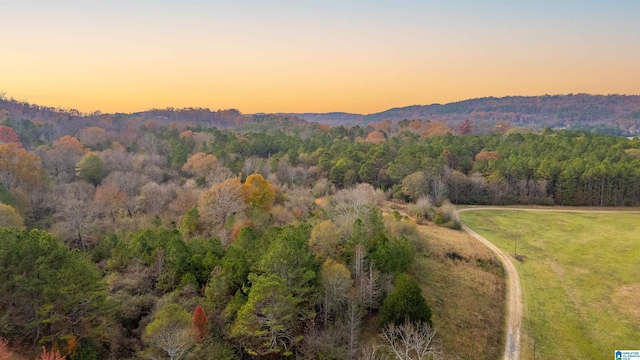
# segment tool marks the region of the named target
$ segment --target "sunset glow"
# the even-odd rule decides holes
[[[26,0],[14,1],[0,0],[0,91],[11,97],[43,105],[78,109],[82,111],[128,112],[167,107],[207,107],[213,109],[236,108],[243,112],[317,112],[338,111],[370,113],[400,106],[449,102],[486,96],[561,94],[571,93],[640,94],[640,3],[633,1],[350,1],[174,1]]]

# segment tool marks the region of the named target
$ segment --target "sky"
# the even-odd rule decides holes
[[[441,0],[435,1],[317,0],[0,0],[0,94],[45,106],[79,109],[84,112],[133,112],[156,108],[206,107],[213,110],[235,108],[245,113],[268,112],[322,112],[339,111],[367,114],[407,105],[441,103],[488,96],[529,95],[580,93],[605,94],[640,94],[640,1],[632,0]]]

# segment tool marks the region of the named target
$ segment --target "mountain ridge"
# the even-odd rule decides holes
[[[522,126],[540,129],[547,127],[554,128],[567,128],[590,131],[595,129],[613,134],[640,134],[640,95],[617,95],[568,94],[561,95],[486,97],[470,99],[443,104],[413,105],[392,108],[384,111],[370,114],[332,113],[291,113],[305,120],[332,125],[339,123],[341,119],[347,119],[351,121],[342,125],[366,125],[373,122],[387,121],[416,120],[443,121],[450,126],[456,126],[465,121],[494,123],[500,121],[507,121],[516,126]]]
[[[371,114],[359,114],[346,112],[306,113],[244,114],[234,109],[213,111],[207,108],[181,108],[152,109],[127,114],[123,113],[105,114],[98,112],[84,114],[76,110],[40,106],[0,96],[0,115],[17,119],[23,118],[48,122],[55,122],[62,118],[87,121],[106,116],[141,121],[153,120],[162,123],[187,123],[227,128],[246,125],[257,121],[264,123],[264,119],[287,118],[296,123],[302,121],[332,126],[366,126],[370,124],[384,121],[397,122],[406,120],[441,121],[451,128],[457,127],[467,120],[479,124],[494,124],[500,121],[507,121],[511,126],[532,128],[540,130],[545,128],[582,130],[613,135],[633,136],[640,134],[640,95],[617,95],[568,94],[562,95],[483,97],[442,104],[416,105],[397,107]]]

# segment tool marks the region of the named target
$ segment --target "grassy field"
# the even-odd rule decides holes
[[[514,254],[514,242],[517,242],[517,254],[523,256],[523,262],[515,262],[522,282],[524,307],[522,359],[534,359],[534,344],[537,359],[613,359],[614,349],[640,349],[640,214],[616,214],[487,210],[461,213],[463,222],[509,254]]]
[[[505,282],[502,268],[496,258],[487,248],[465,233],[431,225],[417,227],[422,236],[423,244],[426,251],[420,254],[410,271],[423,290],[423,294],[431,307],[433,315],[432,319],[442,343],[445,359],[481,359],[494,360],[499,358],[503,349]]]

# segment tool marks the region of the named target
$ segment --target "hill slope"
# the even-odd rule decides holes
[[[493,97],[473,99],[445,104],[417,105],[390,109],[382,112],[361,116],[354,114],[337,113],[317,114],[295,114],[303,119],[328,124],[365,124],[387,120],[394,121],[418,119],[435,121],[440,120],[451,126],[455,126],[466,120],[493,123],[500,121],[508,121],[513,126],[523,126],[537,129],[550,128],[564,128],[591,131],[614,135],[636,135],[640,133],[640,95],[609,95],[569,94],[571,95],[519,96],[512,96],[500,98]]]
[[[234,109],[213,111],[205,108],[163,109],[156,109],[130,114],[83,114],[78,111],[45,107],[0,97],[0,121],[7,117],[17,120],[25,119],[51,123],[55,123],[61,120],[71,120],[84,126],[98,122],[106,117],[140,123],[151,120],[164,125],[171,123],[197,125],[208,127],[213,126],[221,128],[241,127],[255,123],[268,123],[274,120],[278,123],[283,121],[305,126],[304,121],[334,126],[341,125],[366,125],[373,122],[410,120],[417,119],[433,121],[442,121],[453,129],[466,120],[476,123],[494,124],[499,121],[507,121],[513,126],[519,126],[537,129],[549,128],[582,130],[612,135],[634,136],[640,134],[640,95],[606,95],[570,94],[562,95],[491,97],[467,100],[445,104],[417,105],[389,109],[382,112],[366,115],[340,112],[320,113],[278,114],[265,114],[245,115]]]

